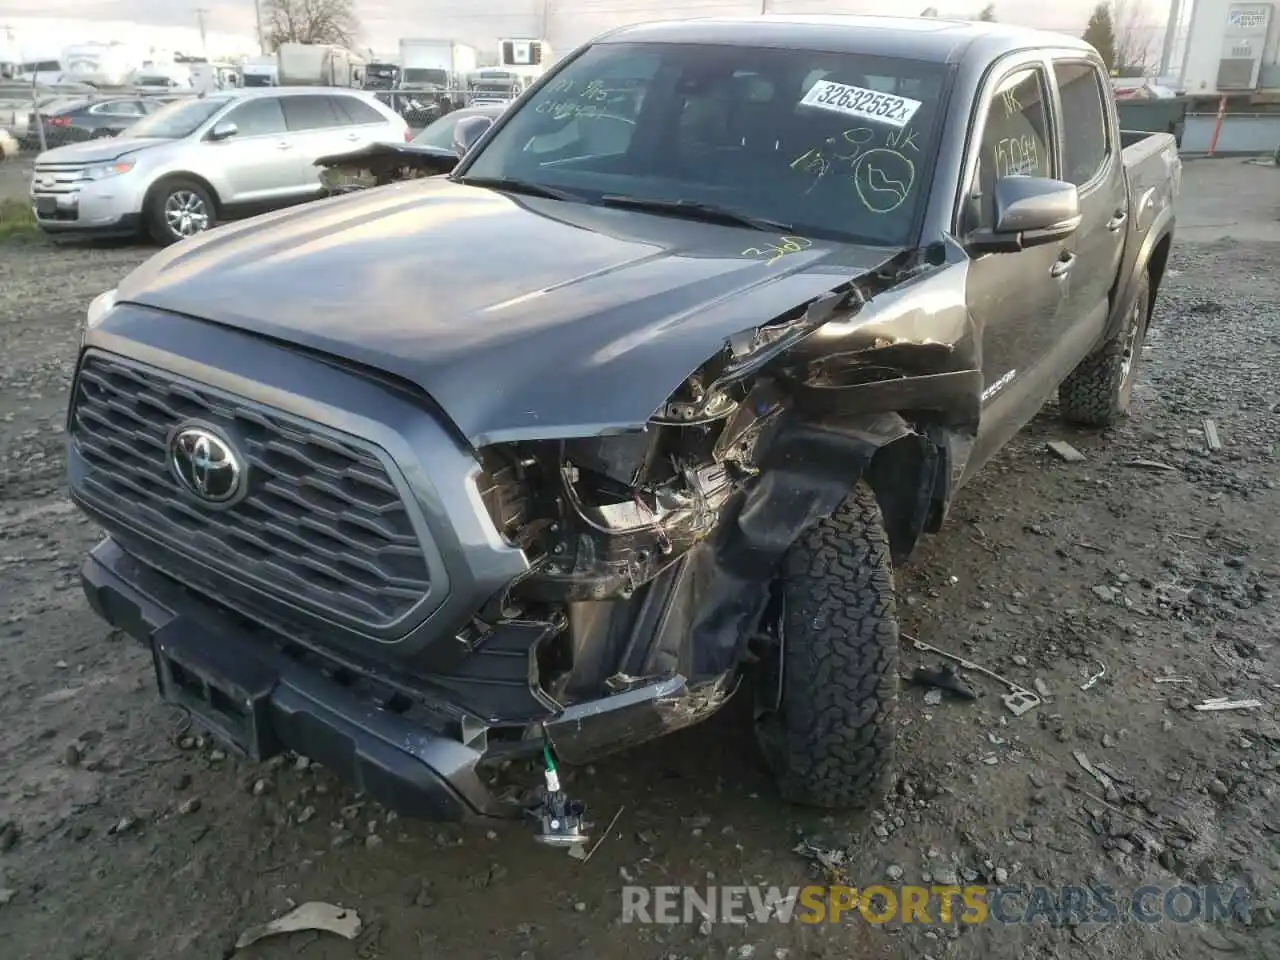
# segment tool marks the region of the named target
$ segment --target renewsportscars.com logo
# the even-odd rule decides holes
[[[912,885],[873,885],[865,887],[809,885],[784,888],[759,886],[655,887],[627,886],[622,889],[622,922],[673,925],[706,921],[724,923],[838,923],[842,922],[948,924],[956,920],[968,924],[998,924],[1141,923],[1247,922],[1250,913],[1247,888],[1210,885],[1142,886],[1125,895],[1106,885],[1048,887]]]

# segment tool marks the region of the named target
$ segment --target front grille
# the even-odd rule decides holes
[[[399,491],[378,454],[350,437],[152,369],[90,352],[79,370],[72,411],[71,436],[88,469],[76,492],[93,508],[193,559],[308,612],[335,616],[356,626],[383,628],[403,618],[429,594],[430,579],[422,545]],[[249,465],[246,497],[225,509],[206,508],[181,488],[169,468],[168,439],[177,425],[192,419],[221,428]]]
[[[88,165],[77,163],[44,163],[35,165],[32,184],[33,192],[37,194],[68,194],[78,191],[79,187],[91,181],[87,175]]]

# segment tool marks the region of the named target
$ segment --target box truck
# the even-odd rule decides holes
[[[284,43],[277,49],[278,83],[282,86],[316,85],[344,87],[362,87],[364,78],[364,60],[350,51],[338,45]]]
[[[451,91],[461,90],[465,87],[466,77],[477,67],[478,51],[470,45],[447,39],[401,39],[400,44],[400,88],[412,90]]]

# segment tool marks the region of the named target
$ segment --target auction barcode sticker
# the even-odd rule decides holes
[[[846,84],[823,80],[814,84],[801,101],[801,105],[811,106],[834,111],[869,120],[886,123],[899,128],[907,126],[921,105],[920,101]]]

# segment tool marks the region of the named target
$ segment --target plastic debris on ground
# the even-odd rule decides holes
[[[281,934],[305,931],[319,931],[332,933],[352,941],[360,932],[362,924],[359,915],[354,911],[321,901],[311,901],[303,904],[286,914],[270,922],[252,927],[243,932],[235,944],[235,949],[239,950],[267,937]]]

